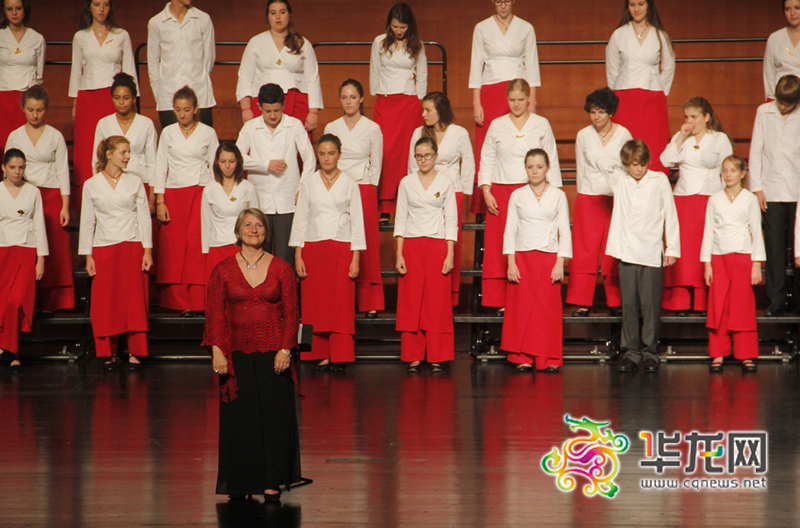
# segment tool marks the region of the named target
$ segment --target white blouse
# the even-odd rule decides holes
[[[481,152],[480,170],[478,178],[479,185],[527,183],[528,178],[525,168],[525,156],[530,149],[541,148],[547,152],[550,162],[547,179],[550,184],[559,187],[563,186],[555,138],[548,120],[541,116],[532,113],[522,129],[518,130],[511,120],[510,113],[491,121]]]
[[[665,34],[651,27],[644,39],[644,42],[640,45],[633,27],[630,23],[616,29],[610,39],[606,49],[606,70],[608,86],[614,90],[642,89],[653,91],[662,91],[668,96],[673,82],[675,70],[675,58]]]
[[[396,94],[417,95],[420,100],[427,94],[427,61],[423,45],[416,58],[411,57],[405,47],[401,50],[393,49],[391,53],[384,52],[382,44],[386,38],[386,34],[381,34],[374,39],[371,50],[370,63],[370,95],[391,95]]]
[[[156,194],[163,194],[166,188],[183,188],[197,185],[204,186],[213,180],[213,167],[216,151],[219,145],[218,139],[214,129],[198,121],[195,131],[187,138],[182,133],[179,123],[175,123],[164,128],[159,142],[156,159],[156,168],[154,185]]]
[[[474,186],[475,164],[474,154],[469,134],[463,127],[451,123],[447,128],[440,144],[437,145],[438,149],[437,160],[434,169],[438,172],[449,176],[454,184],[455,192],[460,192],[467,195],[472,195]],[[411,175],[420,169],[415,158],[414,144],[422,137],[422,127],[418,127],[413,133],[410,144],[408,170]]]
[[[110,31],[101,46],[91,28],[86,28],[75,33],[72,46],[72,63],[68,95],[72,98],[76,98],[79,90],[94,90],[110,87],[113,83],[113,77],[120,72],[124,72],[132,76],[137,84],[138,93],[138,83],[132,47],[128,32],[120,28],[116,28]]]
[[[210,75],[213,69],[216,56],[214,27],[208,14],[192,6],[187,10],[182,23],[173,16],[168,2],[163,11],[151,18],[148,23],[147,55],[149,80],[155,97],[158,111],[171,111],[173,94],[186,84],[194,90],[198,98],[198,106],[203,109],[216,105]]]
[[[358,184],[350,178],[340,175],[331,188],[327,189],[318,170],[314,175],[306,179],[301,183],[296,212],[294,216],[289,244],[290,247],[304,247],[305,243],[329,240],[350,243],[352,251],[362,251],[367,248],[363,218],[363,212]]]
[[[238,102],[248,96],[256,98],[263,84],[272,83],[279,85],[286,92],[293,88],[308,95],[309,108],[323,109],[323,101],[317,59],[311,43],[305,38],[299,54],[291,53],[287,47],[278,50],[269,30],[253,37],[246,46],[239,69],[236,96]]]
[[[530,23],[514,15],[504,36],[493,15],[476,25],[473,33],[471,63],[469,77],[469,88],[473,89],[522,77],[533,87],[541,86],[535,30]]]
[[[721,176],[721,166],[724,159],[733,153],[732,143],[726,133],[708,130],[698,144],[695,136],[687,137],[679,149],[676,142],[681,132],[676,133],[660,157],[660,161],[665,167],[678,168],[680,172],[678,181],[673,192],[674,196],[705,195],[711,195],[721,190],[724,186]]]
[[[409,174],[401,180],[398,189],[397,207],[395,217],[394,237],[414,238],[425,237],[457,241],[458,235],[458,226],[457,222],[458,212],[454,186],[452,180],[443,174],[438,173],[426,191],[417,174]]]
[[[514,191],[509,200],[508,216],[504,232],[503,247],[503,255],[509,255],[523,251],[532,251],[536,250],[549,253],[557,253],[557,257],[572,258],[572,252],[568,201],[565,193],[557,187],[548,186],[542,195],[539,202],[529,184]]]
[[[584,195],[613,195],[611,187],[599,168],[601,164],[611,165],[616,164],[621,164],[620,152],[624,144],[633,138],[628,129],[619,124],[605,146],[601,140],[594,125],[589,125],[577,133],[575,147],[577,188],[577,192]]]
[[[91,255],[93,247],[104,247],[125,242],[141,242],[144,248],[152,248],[152,232],[151,219],[147,196],[141,179],[124,171],[114,189],[102,173],[97,174],[85,182],[83,188],[79,240],[79,255]]]
[[[10,133],[6,142],[6,151],[12,148],[16,148],[22,151],[26,157],[26,177],[29,183],[42,188],[59,188],[62,196],[70,194],[70,185],[67,146],[62,134],[52,126],[46,125],[42,135],[34,146],[23,125]]]
[[[382,167],[383,147],[383,137],[381,129],[374,121],[362,116],[351,131],[342,117],[326,125],[324,133],[337,135],[342,144],[342,151],[338,165],[341,170],[361,184],[369,184],[377,186],[379,184]]]
[[[16,39],[8,27],[7,27],[0,30],[0,91],[24,91],[35,85],[42,84],[45,59],[45,41],[42,35],[28,27],[19,43]]]
[[[751,145],[748,160],[751,192],[763,191],[768,202],[797,202],[800,191],[800,108],[795,108],[785,121],[774,100],[773,101],[759,105],[751,138]]]
[[[797,47],[792,44],[787,28],[783,28],[771,34],[768,39],[763,62],[763,78],[766,98],[774,98],[776,85],[782,76],[789,74],[800,76],[800,42]]]
[[[130,141],[131,149],[131,157],[126,172],[136,175],[147,185],[152,185],[155,180],[157,145],[157,135],[152,120],[137,113],[126,134],[122,132],[116,113],[103,118],[98,122],[95,134],[92,159],[92,168],[97,163],[97,148],[102,140],[112,136],[124,136]]]
[[[201,204],[201,230],[202,252],[208,253],[210,247],[219,247],[231,245],[236,243],[235,225],[240,211],[250,208],[259,208],[258,196],[254,187],[248,180],[243,180],[234,186],[229,196],[220,184],[215,180],[207,185],[203,192]]]
[[[712,255],[723,255],[733,253],[751,254],[753,262],[766,262],[765,246],[761,226],[761,212],[758,200],[751,192],[744,188],[731,203],[724,189],[712,195],[708,202],[705,219],[705,224],[700,255],[700,262],[711,262]]]
[[[255,187],[258,193],[261,210],[267,214],[287,214],[295,211],[295,199],[300,187],[301,177],[300,167],[298,163],[298,153],[302,161],[302,180],[311,175],[317,166],[313,148],[303,125],[298,119],[284,114],[273,133],[261,116],[247,122],[243,125],[236,143],[244,158],[244,167],[249,173],[248,178]],[[270,160],[283,160],[287,166],[281,175],[270,172],[268,167]]]
[[[37,256],[49,256],[49,250],[46,234],[42,200],[40,192],[37,187],[29,183],[25,182],[16,198],[12,196],[4,183],[0,183],[0,247],[22,246],[37,249]]]

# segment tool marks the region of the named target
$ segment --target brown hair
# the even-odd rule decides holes
[[[364,103],[363,105],[364,90],[362,84],[357,80],[349,78],[344,81],[340,87],[339,91],[339,95],[341,98],[341,93],[344,88],[348,86],[352,86],[357,92],[362,99],[359,110],[362,115],[364,114]]]
[[[111,136],[101,141],[97,149],[97,161],[95,167],[96,174],[102,172],[106,167],[108,163],[108,151],[114,151],[118,148],[120,144],[126,144],[130,146],[129,140],[123,136]]]
[[[196,109],[198,106],[198,99],[196,93],[189,86],[185,86],[176,91],[172,99],[173,106],[181,99],[189,101]],[[194,121],[199,121],[199,113],[195,112],[193,117]]]
[[[40,85],[34,85],[23,92],[20,99],[20,103],[23,110],[28,99],[31,99],[39,101],[43,101],[45,105],[45,109],[49,108],[50,100],[49,96],[46,90]]]
[[[507,87],[506,92],[507,97],[512,91],[519,91],[526,95],[526,96],[530,96],[530,92],[531,92],[529,83],[525,79],[517,78],[510,81]]]
[[[430,92],[421,100],[424,102],[428,101],[433,103],[435,109],[439,117],[439,125],[445,129],[454,122],[454,113],[451,105],[446,95],[441,92]],[[422,130],[422,137],[426,137],[435,138],[435,126],[431,126],[423,125]]]
[[[656,30],[659,41],[659,57],[661,57],[662,45],[662,35],[667,44],[670,54],[674,56],[674,50],[670,39],[661,21],[655,6],[655,0],[646,0],[648,5],[646,15],[647,23]],[[633,20],[628,6],[629,0],[623,0],[623,14],[617,28],[622,27],[629,23]]]
[[[800,102],[800,77],[790,74],[788,74],[780,78],[776,86],[775,95],[776,100],[782,103],[795,106]]]
[[[284,44],[292,54],[299,55],[304,44],[304,39],[297,31],[294,25],[292,8],[288,0],[267,0],[266,11],[267,22],[269,19],[269,10],[271,5],[277,3],[281,3],[285,5],[289,14],[289,22],[287,28],[288,33],[284,38]]]
[[[249,214],[255,217],[263,224],[265,231],[265,238],[261,248],[263,250],[268,252],[272,245],[270,228],[267,216],[260,209],[254,208],[249,208],[241,211],[238,216],[235,225],[236,245],[240,247],[243,245],[242,236],[242,231],[245,219]]]
[[[423,44],[419,36],[416,21],[410,6],[405,3],[398,3],[391,8],[387,17],[386,26],[386,38],[382,44],[382,50],[390,55],[392,54],[397,40],[391,28],[391,24],[392,20],[396,20],[400,23],[408,26],[404,39],[405,41],[404,48],[412,58],[416,58],[422,50]]]
[[[704,97],[694,97],[684,102],[683,107],[684,109],[693,108],[698,108],[704,115],[709,115],[709,121],[706,127],[710,130],[724,133],[724,130],[718,117],[714,111],[710,103]]]
[[[428,137],[422,137],[416,141],[414,148],[415,153],[416,152],[416,148],[423,145],[428,145],[431,147],[435,154],[438,154],[438,147],[435,139]]]
[[[550,168],[550,161],[548,153],[543,149],[539,148],[535,148],[528,151],[525,156],[525,164],[527,164],[527,159],[534,156],[542,156],[544,160],[547,167]]]
[[[337,150],[341,155],[342,148],[342,144],[339,137],[330,133],[328,133],[321,136],[317,142],[317,150],[322,143],[333,143]]]
[[[22,24],[24,27],[28,27],[30,23],[31,15],[31,6],[29,0],[21,0],[22,5],[24,13]],[[10,23],[5,14],[5,0],[0,0],[0,29],[4,29],[9,26]]]
[[[747,178],[747,172],[748,170],[746,161],[742,157],[735,155],[730,155],[725,158],[722,163],[729,162],[733,164],[740,172],[744,173],[743,177],[741,182],[743,187],[746,187],[745,182]]]
[[[234,180],[237,185],[244,179],[243,157],[241,152],[233,141],[221,141],[217,150],[213,166],[213,170],[215,181],[222,184],[224,176],[219,166],[219,160],[222,152],[234,153],[237,164],[234,173]]]
[[[86,0],[84,8],[80,16],[79,21],[78,30],[83,30],[92,26],[93,18],[91,11],[91,5],[94,0]],[[107,29],[111,30],[117,28],[114,18],[115,12],[113,0],[109,0],[109,11],[105,23]]]
[[[651,155],[650,150],[645,142],[640,139],[633,139],[626,142],[621,149],[620,156],[622,162],[626,167],[634,163],[637,163],[644,166],[648,164],[651,160]]]

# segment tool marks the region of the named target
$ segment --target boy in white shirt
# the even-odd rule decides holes
[[[651,155],[646,143],[638,138],[625,143],[619,155],[625,170],[616,167],[611,170],[600,169],[611,185],[615,197],[606,250],[608,255],[619,259],[619,276],[623,316],[620,347],[626,352],[617,371],[628,372],[636,370],[643,362],[646,372],[657,372],[659,367],[658,346],[659,338],[663,266],[672,266],[680,255],[680,239],[677,213],[669,180],[663,173],[647,170]],[[640,309],[643,321],[641,335],[639,329],[639,317]]]

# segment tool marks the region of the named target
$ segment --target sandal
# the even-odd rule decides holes
[[[590,313],[591,309],[587,307],[582,307],[573,311],[572,314],[573,317],[586,317],[590,315]]]
[[[117,360],[116,356],[112,356],[104,361],[103,366],[103,370],[107,372],[112,372],[116,370],[117,364]]]
[[[713,373],[719,373],[723,371],[723,361],[716,362],[716,358],[711,364],[709,367],[709,371]]]
[[[559,367],[557,366],[548,366],[545,370],[545,372],[552,374],[558,373],[559,371]]]
[[[408,365],[407,370],[408,373],[418,373],[420,370],[420,362],[412,362],[412,363]]]
[[[528,364],[520,364],[516,366],[516,371],[520,373],[527,373],[532,371],[533,367],[532,365]]]
[[[748,372],[748,373],[757,371],[757,368],[755,364],[752,360],[748,359],[742,361],[742,368],[744,372]]]

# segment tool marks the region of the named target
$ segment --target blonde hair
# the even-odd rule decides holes
[[[95,167],[95,172],[98,173],[102,172],[106,167],[108,163],[108,157],[107,155],[109,151],[114,151],[118,148],[120,144],[126,144],[130,147],[130,143],[128,139],[122,136],[111,136],[101,141],[97,149],[97,161]]]
[[[258,208],[249,208],[241,211],[236,221],[235,227],[236,245],[240,247],[243,245],[242,231],[246,217],[249,215],[256,217],[263,225],[265,229],[265,237],[261,249],[268,252],[271,248],[272,244],[270,226],[266,214]]]
[[[517,78],[509,82],[506,92],[507,96],[514,91],[519,91],[526,95],[526,96],[530,96],[530,85],[526,80],[521,78]]]

